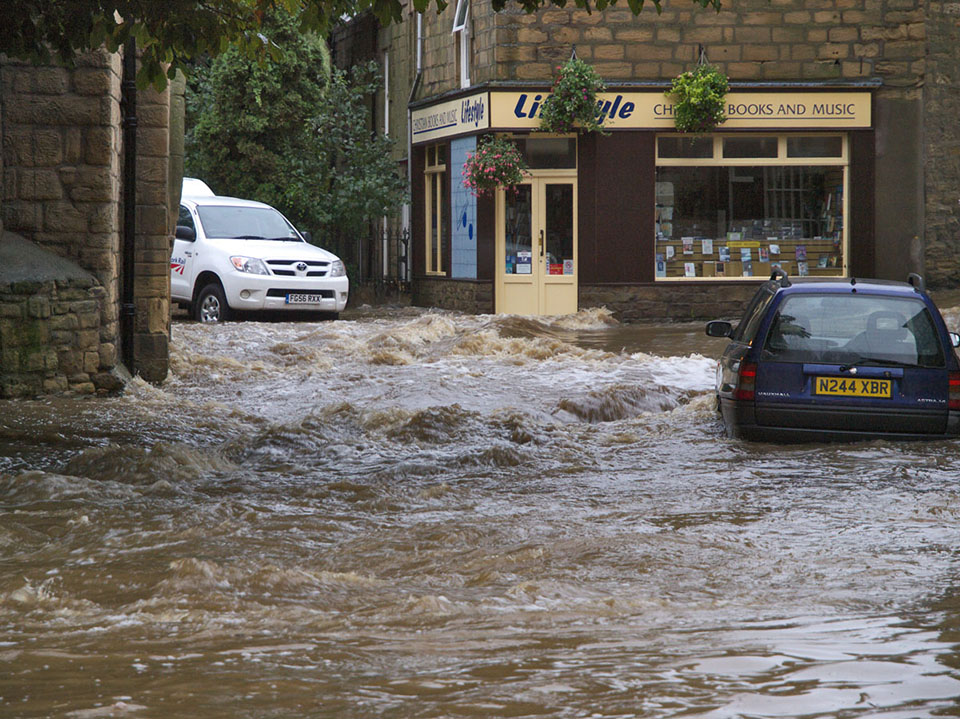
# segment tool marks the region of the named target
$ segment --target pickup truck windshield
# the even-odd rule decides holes
[[[764,345],[764,357],[773,361],[854,364],[906,365],[930,367],[944,367],[945,357],[932,317],[921,300],[864,294],[830,295],[791,295],[783,300],[775,316]]]
[[[197,209],[204,233],[209,238],[224,239],[302,240],[293,227],[277,210],[267,207],[200,206]]]

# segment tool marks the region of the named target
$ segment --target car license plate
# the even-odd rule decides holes
[[[316,304],[321,302],[322,296],[318,294],[297,293],[299,294],[286,294],[286,304]]]
[[[818,395],[845,396],[877,398],[892,398],[892,381],[888,379],[856,378],[847,378],[816,376],[815,381],[814,393]]]

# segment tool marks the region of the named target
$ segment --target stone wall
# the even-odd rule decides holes
[[[484,280],[446,279],[423,278],[414,283],[411,301],[414,306],[436,307],[474,314],[487,314],[493,312],[493,289],[492,282]]]
[[[960,2],[930,2],[927,7],[928,64],[924,89],[924,156],[925,190],[925,275],[930,286],[957,286],[960,282],[960,120]]]
[[[116,390],[121,382],[106,370],[111,366],[111,346],[100,341],[101,318],[105,297],[104,289],[95,277],[75,264],[12,233],[3,233],[0,243],[0,397],[14,397],[68,391],[85,394]]]
[[[98,288],[97,367],[85,374],[104,379],[119,361],[121,284],[123,140],[121,122],[121,56],[98,50],[78,57],[74,69],[52,66],[37,66],[0,57],[0,131],[3,145],[2,204],[0,211],[4,230],[17,233],[88,272]],[[146,379],[157,382],[166,377],[169,327],[169,252],[173,226],[169,214],[170,176],[169,169],[170,95],[149,90],[138,92],[138,121],[137,235],[135,239],[135,276],[134,369]],[[76,365],[70,359],[58,372],[73,387]],[[86,344],[90,327],[84,326],[84,337],[74,336],[88,354],[82,365],[88,368],[92,355]],[[57,383],[44,382],[41,386],[47,391]],[[14,305],[19,301],[8,295]]]
[[[749,300],[757,290],[757,283],[720,282],[714,283],[685,283],[681,285],[646,284],[640,285],[581,285],[579,289],[579,308],[605,307],[613,312],[618,322],[629,323],[653,320],[691,320],[738,319],[742,314]]]

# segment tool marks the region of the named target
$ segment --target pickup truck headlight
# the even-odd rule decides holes
[[[270,273],[267,267],[263,261],[257,258],[253,258],[240,256],[235,256],[230,258],[233,265],[238,271],[258,275],[269,275]]]
[[[330,268],[329,277],[340,277],[345,276],[346,272],[343,262],[339,260],[336,260],[331,263]]]

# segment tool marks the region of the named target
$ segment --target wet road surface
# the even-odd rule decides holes
[[[0,717],[631,717],[923,717],[960,715],[960,559],[957,555],[960,464],[956,442],[776,446],[727,440],[713,409],[712,381],[721,342],[704,337],[701,324],[621,327],[600,310],[553,322],[395,308],[355,312],[352,319],[326,323],[246,322],[218,326],[174,325],[172,376],[159,388],[135,380],[119,399],[65,398],[3,403],[0,419]],[[955,330],[960,309],[944,312]]]

